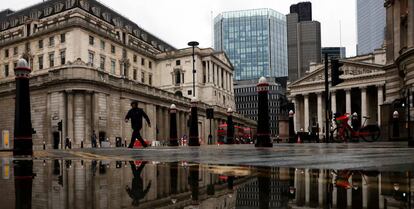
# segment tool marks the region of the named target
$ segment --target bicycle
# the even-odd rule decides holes
[[[380,127],[377,125],[365,125],[367,121],[367,120],[371,118],[367,116],[362,117],[365,119],[363,124],[356,130],[354,130],[348,123],[349,117],[350,116],[346,114],[344,115],[333,119],[336,124],[336,128],[332,128],[331,135],[331,141],[338,142],[359,141],[359,138],[362,138],[364,141],[369,142],[374,142],[378,140],[380,136]]]

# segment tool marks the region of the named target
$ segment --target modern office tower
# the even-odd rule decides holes
[[[323,47],[321,51],[322,55],[322,59],[324,59],[324,54],[327,53],[328,53],[328,59],[332,59],[334,58],[338,59],[342,59],[346,57],[346,48],[344,47]]]
[[[302,2],[297,4],[291,5],[290,9],[290,13],[294,13],[298,14],[299,20],[299,22],[306,21],[312,21],[312,7],[311,2]]]
[[[234,67],[235,71],[235,80],[257,79],[262,76],[269,77],[280,77],[287,76],[287,56],[286,17],[280,13],[271,9],[253,9],[255,10],[232,11],[223,13],[217,16],[214,21],[214,46],[215,50],[226,52]]]
[[[294,12],[287,15],[287,33],[288,37],[287,41],[288,45],[288,77],[289,81],[294,81],[301,77],[305,75],[305,72],[309,70],[309,65],[312,61],[317,63],[321,61],[321,40],[320,23],[317,21],[308,20],[310,15],[307,15],[295,13],[295,11],[300,12],[302,10],[296,9],[290,9]],[[293,8],[298,8],[301,6],[293,5]],[[311,6],[308,1],[307,5]],[[301,19],[305,19],[302,22]]]
[[[371,53],[376,49],[381,48],[384,42],[385,37],[386,15],[386,10],[384,6],[384,0],[357,0],[357,54],[360,55]]]
[[[254,79],[252,80],[246,80],[236,81],[234,85],[235,98],[236,102],[236,108],[239,113],[250,119],[257,121],[258,119],[258,105],[257,90],[256,86],[259,79]],[[282,103],[286,100],[285,94],[286,88],[287,77],[278,77],[266,78],[269,83],[269,112],[271,135],[273,137],[279,135],[279,121],[282,117],[287,115],[287,112],[282,112],[281,107]]]

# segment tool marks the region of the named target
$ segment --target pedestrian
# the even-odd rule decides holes
[[[133,130],[133,131],[130,144],[129,144],[128,148],[133,148],[135,140],[138,139],[141,143],[144,148],[148,146],[140,134],[140,129],[141,131],[143,123],[142,125],[143,116],[146,121],[149,127],[151,127],[150,119],[149,118],[145,112],[140,108],[138,108],[138,102],[134,100],[131,104],[131,108],[127,114],[125,118],[125,120],[126,124],[131,118],[131,126]]]
[[[66,137],[65,142],[65,149],[70,148],[70,141],[69,137]]]
[[[91,137],[92,147],[92,148],[96,148],[97,146],[97,136],[95,132],[95,130],[93,130],[93,133]]]

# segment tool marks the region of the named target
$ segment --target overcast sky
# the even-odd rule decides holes
[[[212,15],[214,17],[220,13],[226,11],[261,8],[270,8],[284,14],[288,14],[290,5],[300,1],[295,0],[99,0],[103,3],[130,19],[149,32],[162,39],[175,47],[180,48],[187,47],[187,42],[194,40],[200,42],[200,47],[212,47]],[[342,46],[346,47],[348,57],[356,54],[356,0],[311,0],[313,8],[313,19],[321,22],[322,42],[322,47],[333,46],[339,46],[342,39]],[[1,3],[0,10],[8,8],[15,10],[23,8],[42,1],[43,0],[14,0]],[[342,30],[338,27],[341,21]]]

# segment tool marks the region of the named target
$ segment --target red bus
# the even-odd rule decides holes
[[[234,128],[235,134],[234,138],[235,136],[234,142],[237,144],[242,144],[251,143],[253,133],[251,128],[248,128],[240,126],[235,126]],[[225,144],[227,141],[227,124],[225,123],[221,124],[220,123],[218,130],[217,129],[218,139],[218,144]]]

